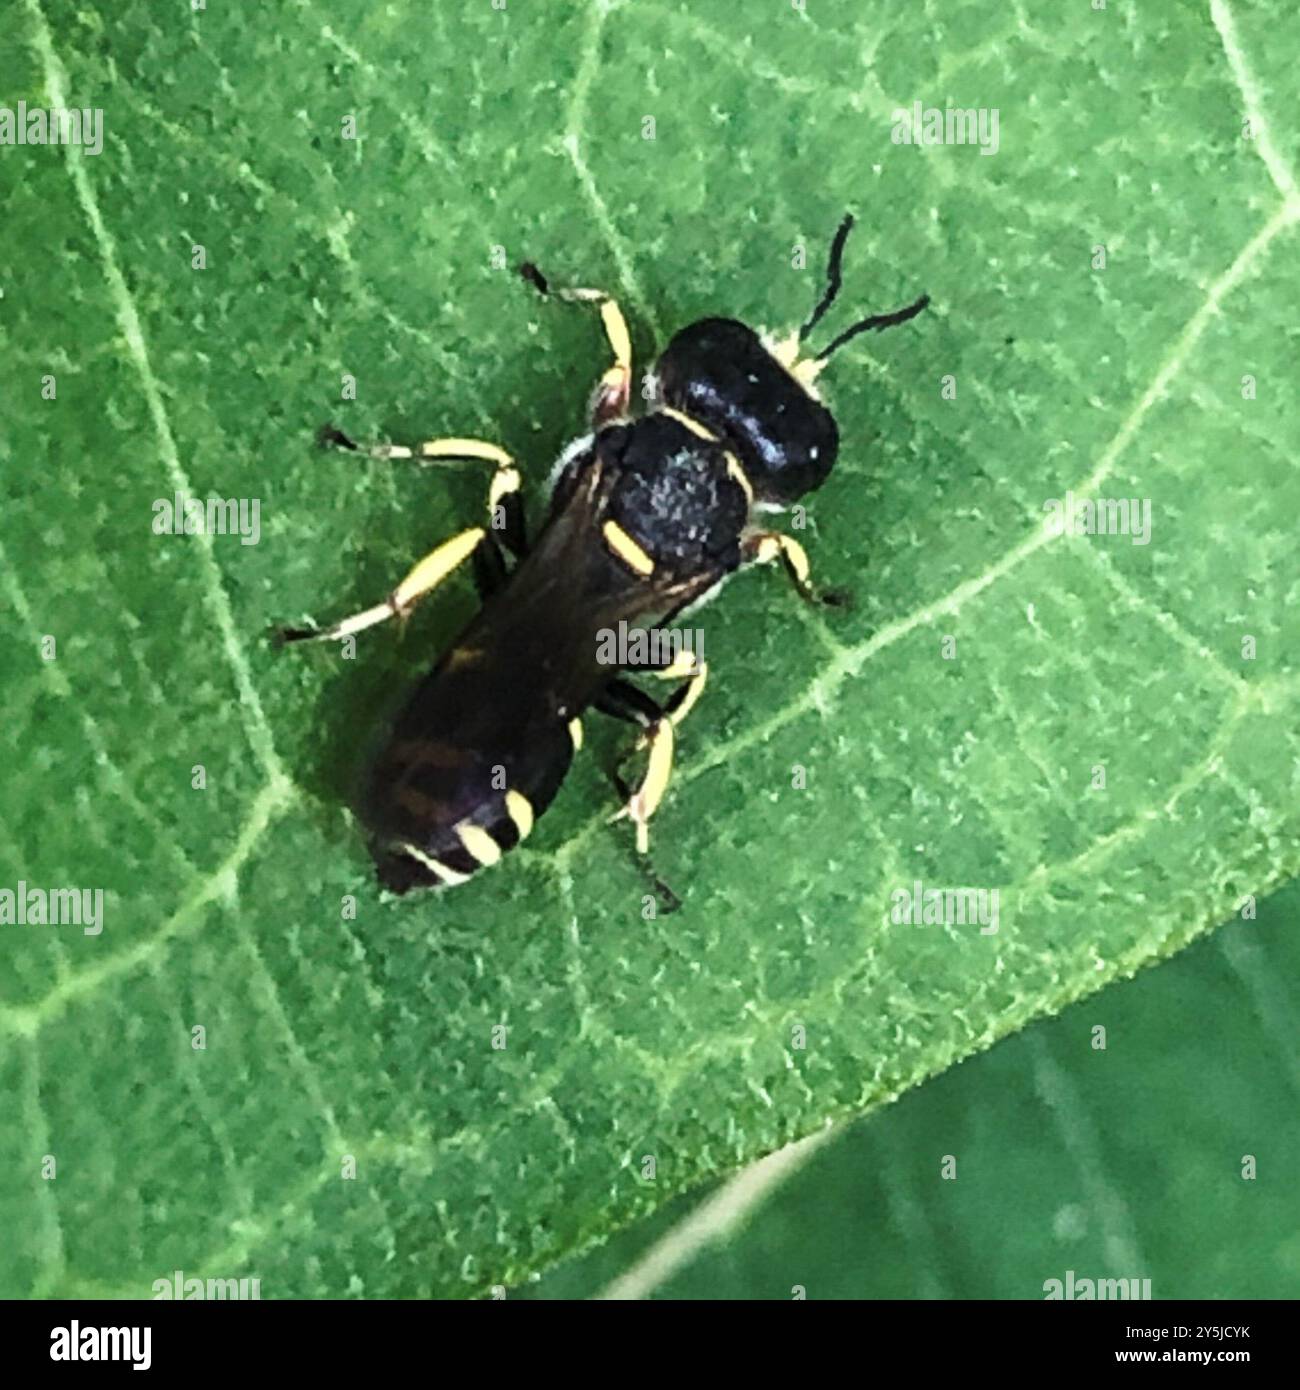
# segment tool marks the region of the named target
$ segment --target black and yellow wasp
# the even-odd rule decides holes
[[[371,833],[380,882],[394,891],[459,884],[524,840],[554,797],[582,740],[582,715],[591,708],[638,724],[647,754],[645,772],[620,813],[635,822],[638,850],[647,851],[648,824],[670,781],[676,728],[700,695],[707,669],[688,652],[652,671],[682,684],[662,705],[625,678],[630,669],[600,664],[598,634],[624,623],[667,623],[744,564],[779,561],[802,596],[813,598],[806,555],[796,540],[756,524],[756,511],[786,507],[825,481],[838,455],[838,428],[813,383],[834,352],[859,333],[905,322],[926,307],[925,295],[903,310],[856,321],[816,355],[803,356],[803,344],[840,291],[842,252],[853,220],[848,215],[832,240],[825,293],[799,332],[776,344],[735,319],[707,317],[674,335],[652,371],[645,414],[631,418],[632,349],[625,319],[612,296],[591,289],[552,290],[532,264],[520,270],[544,295],[597,306],[614,358],[592,397],[592,432],[569,447],[558,462],[546,521],[531,542],[525,530],[518,469],[507,451],[479,439],[439,438],[414,448],[382,444],[364,450],[375,458],[482,462],[494,468],[488,496],[489,524],[463,530],[422,559],[382,603],[325,628],[280,630],[281,641],[340,639],[405,613],[469,559],[484,605],[413,692],[369,774],[359,813]],[[324,440],[351,449],[361,448],[335,429]]]

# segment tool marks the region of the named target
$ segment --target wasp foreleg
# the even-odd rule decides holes
[[[742,564],[766,564],[779,560],[788,578],[800,596],[807,601],[832,606],[845,606],[849,596],[838,590],[819,591],[811,584],[809,560],[803,546],[792,538],[781,533],[772,531],[750,533],[742,542]]]
[[[616,300],[606,292],[598,289],[573,287],[552,288],[539,270],[529,262],[520,267],[520,274],[546,296],[552,296],[566,303],[592,303],[598,305],[603,328],[614,358],[614,363],[602,376],[593,395],[591,410],[594,429],[626,416],[630,397],[632,377],[632,352],[629,330],[624,316]]]

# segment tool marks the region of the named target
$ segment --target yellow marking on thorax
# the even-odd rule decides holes
[[[535,819],[532,806],[526,797],[516,790],[511,789],[506,792],[505,800],[507,812],[517,828],[520,841],[528,837],[533,827]]]
[[[464,823],[455,829],[466,851],[484,867],[496,864],[502,856],[501,848],[488,832],[480,827]]]
[[[453,886],[467,881],[469,876],[448,867],[410,843],[401,843],[398,848],[429,869],[444,885]]]
[[[582,722],[579,718],[575,718],[568,722],[568,730],[575,753],[582,748],[584,735]]]
[[[716,442],[720,436],[681,410],[665,405],[659,407],[657,412],[675,421],[699,437]]]
[[[720,436],[710,429],[684,412],[670,406],[659,406],[657,413],[672,419],[699,437],[712,442],[718,442]],[[728,473],[744,490],[748,503],[752,506],[754,498],[752,486],[739,461],[734,453],[729,450],[725,454]]]
[[[610,550],[621,559],[635,572],[642,575],[650,575],[655,567],[653,560],[636,541],[614,521],[607,519],[601,531]]]

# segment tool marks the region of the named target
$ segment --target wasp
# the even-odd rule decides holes
[[[524,841],[552,802],[583,740],[583,714],[592,709],[638,726],[645,768],[635,788],[618,780],[641,855],[648,851],[648,824],[669,786],[677,730],[705,687],[708,666],[689,651],[639,667],[601,664],[599,634],[623,623],[665,623],[713,594],[725,578],[746,564],[779,563],[802,598],[832,601],[813,589],[806,552],[794,538],[758,524],[759,512],[784,509],[825,482],[839,453],[838,426],[814,384],[830,358],[856,335],[910,321],[928,305],[926,294],[897,312],[861,318],[813,355],[803,346],[841,291],[843,252],[854,219],[846,215],[831,242],[824,294],[798,331],[777,342],[734,318],[709,317],[684,326],[668,343],[647,380],[644,411],[632,415],[633,354],[626,320],[614,296],[589,288],[554,289],[532,263],[519,271],[544,296],[597,309],[613,358],[590,399],[590,432],[565,449],[555,468],[546,519],[530,540],[525,523],[519,466],[506,450],[482,439],[442,437],[416,445],[360,445],[335,428],[322,431],[323,442],[388,460],[408,459],[433,465],[467,461],[490,467],[487,523],[462,530],[421,559],[381,603],[325,627],[279,629],[280,642],[339,640],[406,614],[468,561],[483,605],[411,694],[368,773],[358,812],[371,837],[379,883],[396,893],[461,884]],[[642,672],[677,684],[666,700],[655,699],[626,677]]]

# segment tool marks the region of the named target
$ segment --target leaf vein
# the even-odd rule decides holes
[[[662,331],[638,279],[627,243],[615,224],[584,155],[581,144],[582,128],[586,120],[589,89],[598,66],[599,49],[608,16],[616,6],[613,0],[593,0],[589,13],[589,25],[582,47],[569,105],[562,145],[573,166],[600,228],[609,246],[622,283],[639,315],[649,326],[656,342],[662,342]]]
[[[57,661],[41,661],[41,666],[59,696],[71,704],[82,727],[83,736],[95,755],[95,762],[114,793],[129,810],[143,821],[153,833],[155,842],[165,845],[189,874],[198,874],[198,870],[176,843],[176,839],[138,798],[125,775],[110,756],[95,721],[90,716],[83,701],[74,692],[70,682]],[[34,645],[38,644],[42,634],[34,618],[30,604],[2,545],[0,543],[0,572],[11,603],[19,619],[27,628]]]
[[[135,302],[119,266],[115,242],[105,223],[85,169],[80,145],[68,144],[62,147],[76,196],[96,242],[116,319],[125,339],[130,360],[136,369],[170,483],[175,491],[189,494],[194,491],[178,455],[157,377],[153,370]],[[239,691],[241,713],[253,750],[273,783],[284,788],[289,780],[281,763],[236,630],[233,613],[216,560],[213,537],[205,529],[197,534],[205,601],[212,614]],[[67,107],[66,74],[53,46],[52,34],[38,0],[25,0],[34,25],[35,49],[40,60],[46,91],[53,107]]]
[[[194,922],[209,903],[226,893],[273,819],[285,810],[293,798],[291,783],[269,783],[254,799],[234,845],[227,857],[191,889],[186,899],[153,935],[58,983],[34,1004],[0,1006],[0,1031],[30,1037],[75,1002],[105,988],[121,976],[159,958],[167,942]]]
[[[1300,209],[1300,191],[1294,174],[1273,141],[1270,126],[1264,114],[1260,87],[1247,60],[1236,30],[1235,20],[1226,0],[1210,0],[1211,17],[1219,36],[1234,80],[1241,94],[1246,115],[1257,134],[1256,147],[1272,181],[1288,206],[1295,210]]]
[[[1186,629],[1172,613],[1162,608],[1139,590],[1133,587],[1110,558],[1097,546],[1089,543],[1086,538],[1080,538],[1080,547],[1087,554],[1106,582],[1132,609],[1147,614],[1173,640],[1204,663],[1227,684],[1240,692],[1248,687],[1249,683],[1225,664],[1216,653]]]

